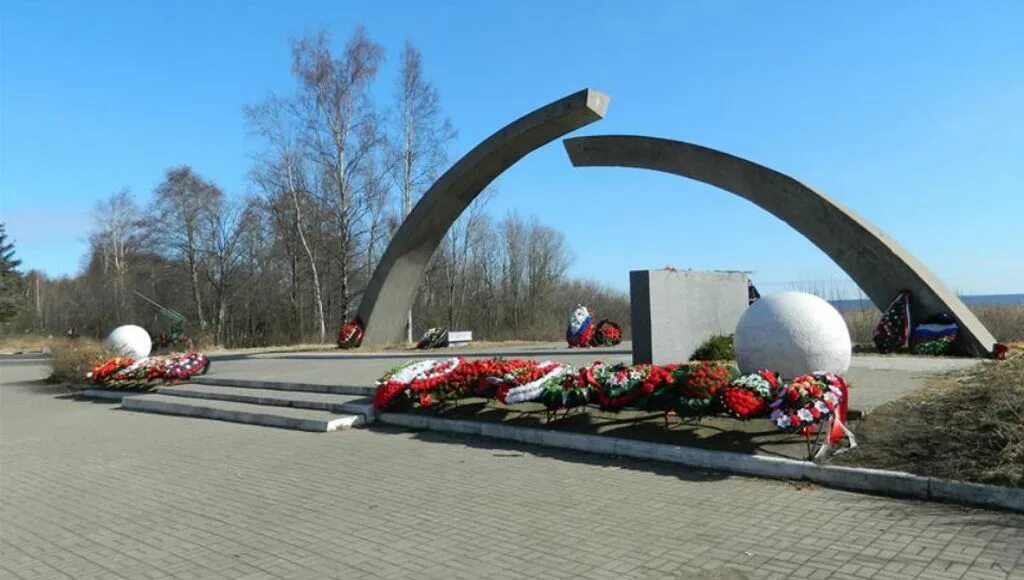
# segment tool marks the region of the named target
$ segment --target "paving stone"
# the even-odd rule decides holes
[[[464,436],[409,432],[381,427],[334,434],[314,434],[115,410],[117,405],[65,400],[31,386],[0,385],[0,575],[13,577],[184,578],[524,578],[701,578],[837,578],[976,578],[982,580],[1024,577],[1024,515],[889,498],[740,477],[649,462],[620,460]]]

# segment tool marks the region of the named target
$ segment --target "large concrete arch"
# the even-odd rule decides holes
[[[961,334],[958,343],[962,355],[987,356],[996,341],[986,328],[959,298],[910,253],[878,228],[826,195],[784,174],[750,161],[716,150],[683,142],[640,136],[595,136],[566,139],[564,144],[573,166],[614,166],[647,169],[669,173],[707,183],[744,198],[778,217],[806,237],[843,268],[878,307],[883,310],[899,290],[909,289],[913,296],[913,313],[918,319],[943,311],[949,312],[958,322]]]
[[[431,186],[404,221],[383,255],[361,300],[357,315],[365,326],[364,345],[403,341],[406,317],[429,260],[452,225],[479,193],[499,175],[530,152],[574,130],[603,118],[611,97],[591,89],[584,89],[533,111],[514,121],[484,140],[457,162]]]

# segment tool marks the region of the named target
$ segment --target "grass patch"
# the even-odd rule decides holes
[[[114,355],[103,342],[91,339],[80,338],[73,340],[64,340],[53,343],[52,352],[52,372],[47,382],[60,383],[83,384],[85,375],[93,366],[106,360]]]
[[[984,483],[1024,487],[1024,352],[1018,351],[1005,361],[990,361],[934,379],[924,388],[906,397],[879,407],[856,426],[855,432],[861,445],[854,453],[837,458],[838,463],[911,472],[920,475]]]

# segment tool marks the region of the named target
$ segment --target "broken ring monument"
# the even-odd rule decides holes
[[[904,290],[914,294],[914,316],[924,318],[947,311],[960,327],[959,355],[988,356],[996,341],[992,335],[951,289],[929,271],[927,267],[877,227],[828,196],[783,173],[724,152],[684,142],[647,136],[611,135],[574,138],[564,141],[571,163],[577,167],[629,167],[664,172],[700,181],[745,198],[787,223],[822,250],[854,280],[880,310],[885,308],[893,296]],[[453,164],[428,190],[398,230],[379,263],[358,308],[358,318],[365,326],[365,344],[379,344],[402,340],[407,313],[429,261],[450,227],[467,207],[500,174],[534,150],[566,134],[604,118],[611,97],[592,89],[584,89],[533,111],[501,128]]]

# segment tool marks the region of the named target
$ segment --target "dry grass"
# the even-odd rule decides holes
[[[0,352],[7,353],[16,353],[39,352],[53,347],[53,345],[63,341],[62,339],[33,334],[5,336],[0,337]]]
[[[882,406],[857,424],[856,431],[861,447],[850,455],[839,458],[840,462],[876,468],[893,469],[942,478],[1024,487],[1024,352],[1017,351],[1005,361],[989,361],[972,368],[935,379],[925,388],[899,400]]]
[[[113,356],[112,352],[100,341],[82,338],[71,341],[66,340],[53,343],[52,358],[53,369],[48,381],[55,383],[64,383],[79,384],[83,383],[85,374],[95,365]]]
[[[852,310],[840,311],[850,332],[851,340],[854,344],[871,344],[873,340],[873,333],[875,328],[879,321],[881,314],[877,309],[873,309]]]
[[[1005,343],[1024,341],[1024,304],[1014,306],[985,306],[972,308],[975,314],[997,339]]]

